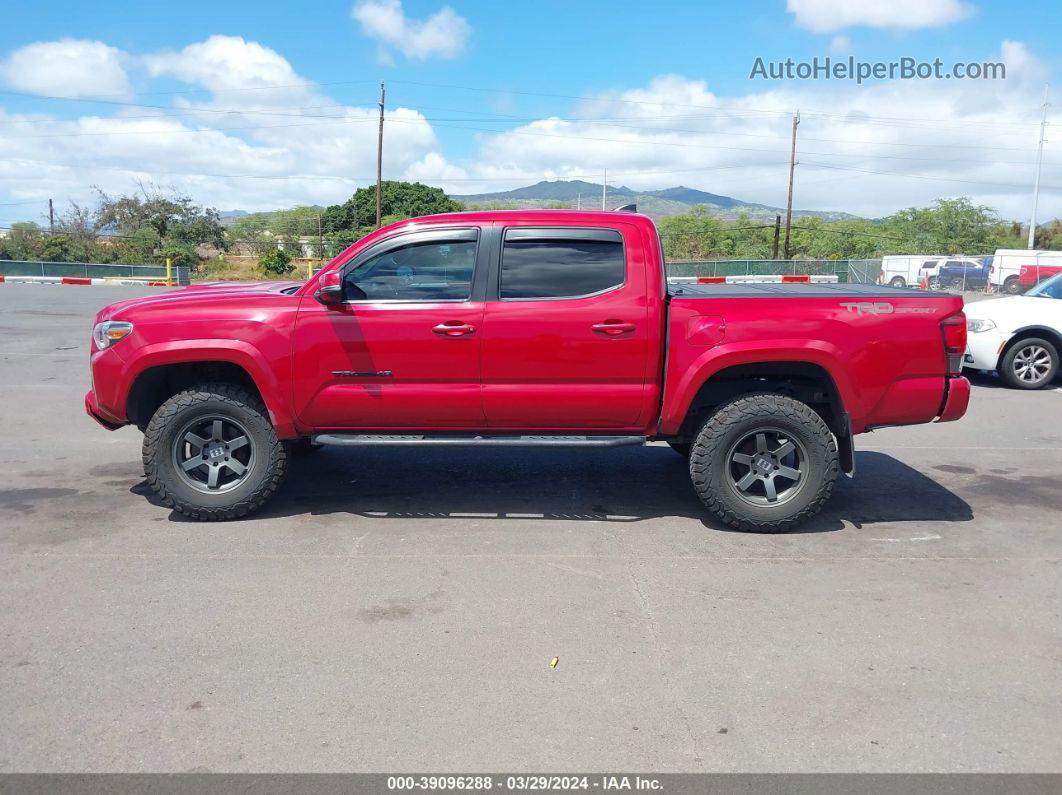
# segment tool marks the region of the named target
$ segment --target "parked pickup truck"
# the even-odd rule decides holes
[[[863,284],[667,284],[659,236],[650,218],[635,214],[552,210],[454,213],[407,220],[382,228],[352,245],[305,283],[244,283],[199,285],[112,304],[98,313],[91,352],[92,388],[85,397],[86,411],[109,430],[131,423],[143,431],[143,461],[148,482],[167,506],[197,520],[241,518],[262,506],[282,484],[292,451],[323,445],[616,447],[662,440],[688,459],[693,488],[709,512],[728,525],[748,531],[785,531],[816,513],[830,497],[838,472],[855,473],[853,436],[877,427],[957,420],[966,411],[970,384],[960,376],[967,327],[960,296]]]

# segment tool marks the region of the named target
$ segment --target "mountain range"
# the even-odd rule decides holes
[[[734,220],[742,213],[757,221],[773,222],[776,214],[784,215],[785,209],[683,186],[677,186],[653,191],[640,191],[624,186],[608,185],[605,197],[605,207],[610,210],[622,205],[636,204],[638,211],[658,220],[667,216],[689,213],[694,206],[705,206],[716,216],[726,220]],[[450,198],[462,202],[471,209],[480,208],[519,209],[565,206],[573,208],[595,209],[601,207],[602,184],[578,180],[553,180],[500,192],[464,195],[450,193]],[[818,217],[831,221],[859,217],[848,213],[837,211],[817,211],[794,209],[793,217]],[[222,222],[226,225],[250,213],[239,208],[218,213]]]
[[[682,186],[650,191],[640,191],[624,186],[608,185],[605,197],[605,209],[613,209],[617,206],[634,203],[639,211],[657,220],[666,216],[687,213],[695,206],[704,206],[723,219],[732,220],[743,213],[757,220],[772,220],[776,214],[784,214],[785,209]],[[479,205],[525,208],[564,205],[588,209],[601,208],[602,184],[577,180],[554,180],[501,192],[465,195],[451,194],[451,198],[471,206]],[[858,217],[851,214],[837,211],[816,211],[793,209],[794,217],[819,217],[831,221]]]

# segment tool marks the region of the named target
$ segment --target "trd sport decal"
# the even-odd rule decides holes
[[[839,305],[845,308],[850,312],[861,315],[866,314],[874,315],[893,314],[933,314],[933,308],[910,307],[896,307],[892,304],[887,302],[843,302]]]

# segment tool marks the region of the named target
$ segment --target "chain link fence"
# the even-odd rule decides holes
[[[74,277],[89,278],[111,278],[153,280],[165,279],[167,275],[166,265],[135,265],[2,260],[0,261],[0,275],[9,276]],[[173,266],[171,270],[171,277],[178,285],[187,286],[191,281],[188,267]]]
[[[720,260],[670,261],[666,262],[667,276],[672,277],[771,275],[836,275],[839,282],[877,283],[881,270],[881,258],[853,260]]]

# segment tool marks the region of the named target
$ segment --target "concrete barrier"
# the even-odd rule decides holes
[[[61,285],[102,286],[140,286],[163,287],[169,286],[165,280],[115,277],[98,278],[78,277],[43,276],[6,276],[0,275],[0,283],[52,284]]]

